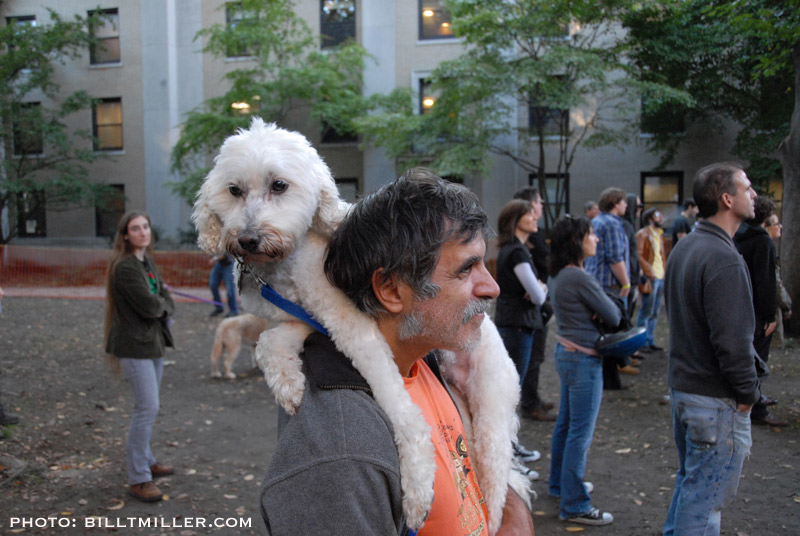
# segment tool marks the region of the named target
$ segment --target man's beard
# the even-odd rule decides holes
[[[398,338],[403,341],[422,335],[426,328],[423,313],[418,309],[411,313],[404,315],[398,330]],[[464,309],[462,313],[461,325],[466,324],[476,316],[485,313],[491,306],[492,300],[486,299],[478,299],[469,303]],[[475,341],[459,341],[459,345],[464,344],[457,350],[471,352],[480,340],[479,336]]]

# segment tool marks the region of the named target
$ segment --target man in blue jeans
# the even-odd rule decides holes
[[[209,283],[213,299],[217,304],[221,304],[221,297],[219,291],[219,286],[223,281],[226,288],[227,294],[227,300],[229,311],[227,317],[238,316],[238,306],[236,292],[236,286],[234,281],[233,266],[234,259],[231,255],[225,254],[217,256],[213,257],[209,262],[213,262],[214,266],[210,274]],[[216,305],[210,316],[213,317],[221,315],[224,311],[223,305]]]
[[[755,194],[744,171],[735,165],[722,163],[708,166],[698,171],[694,181],[693,193],[703,219],[694,230],[676,245],[667,262],[665,281],[665,297],[670,328],[669,371],[674,432],[679,461],[674,493],[663,529],[663,535],[716,535],[720,533],[721,511],[735,497],[744,459],[749,454],[751,443],[749,414],[753,404],[761,396],[755,365],[757,355],[753,343],[755,321],[749,275],[744,261],[737,251],[732,238],[742,221],[753,217]]]

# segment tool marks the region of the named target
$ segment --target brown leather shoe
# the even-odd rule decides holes
[[[772,415],[768,415],[759,419],[754,418],[752,421],[753,424],[761,425],[765,425],[775,427],[781,427],[786,426],[790,423],[786,420],[781,419]]]
[[[151,481],[141,483],[129,486],[129,493],[135,498],[144,502],[153,502],[160,501],[163,497],[161,490]]]
[[[537,409],[525,413],[524,412],[522,416],[526,418],[538,421],[542,421],[551,422],[556,420],[557,416],[543,409]]]
[[[554,407],[554,403],[545,401],[540,401],[540,406],[544,411],[548,411],[552,410],[555,406]]]
[[[631,357],[630,360],[630,365],[637,367],[641,366],[642,362],[640,359],[633,357]]]
[[[623,367],[617,367],[620,373],[625,374],[632,375],[636,375],[640,373],[640,371],[632,366],[631,365],[627,365]]]
[[[174,473],[174,468],[171,466],[164,465],[157,463],[150,467],[152,477],[159,477],[173,475]]]

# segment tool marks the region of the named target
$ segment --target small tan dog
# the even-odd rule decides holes
[[[232,379],[236,377],[231,371],[232,364],[238,355],[243,343],[247,344],[251,351],[251,363],[254,369],[257,365],[255,350],[261,333],[270,328],[270,321],[248,313],[225,319],[217,327],[211,354],[211,376],[217,378],[223,377],[218,366],[223,350],[227,352],[223,365],[225,378]]]

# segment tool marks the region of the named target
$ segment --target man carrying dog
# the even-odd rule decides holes
[[[694,231],[679,241],[669,257],[666,268],[665,297],[670,328],[669,369],[674,434],[679,461],[674,491],[662,534],[719,534],[722,510],[736,495],[743,462],[751,447],[750,410],[760,395],[755,365],[756,353],[753,343],[755,321],[750,283],[747,268],[732,239],[742,222],[753,217],[755,194],[744,171],[737,166],[721,163],[708,166],[698,171],[694,181],[693,193],[703,219]]]
[[[392,352],[399,379],[429,425],[436,460],[432,506],[418,535],[489,534],[486,506],[473,469],[467,429],[438,371],[435,349],[468,352],[478,346],[486,309],[500,291],[484,264],[488,222],[474,195],[463,187],[448,183],[424,169],[415,169],[358,202],[331,238],[324,269],[330,281],[352,299],[360,310],[372,316]],[[262,514],[271,534],[411,534],[402,514],[404,503],[415,498],[403,496],[403,483],[413,475],[400,474],[400,462],[387,416],[380,408],[369,385],[327,336],[316,332],[306,339],[303,358],[307,384],[299,411],[285,424],[262,489]],[[509,488],[498,534],[534,534],[533,521],[521,497]]]

